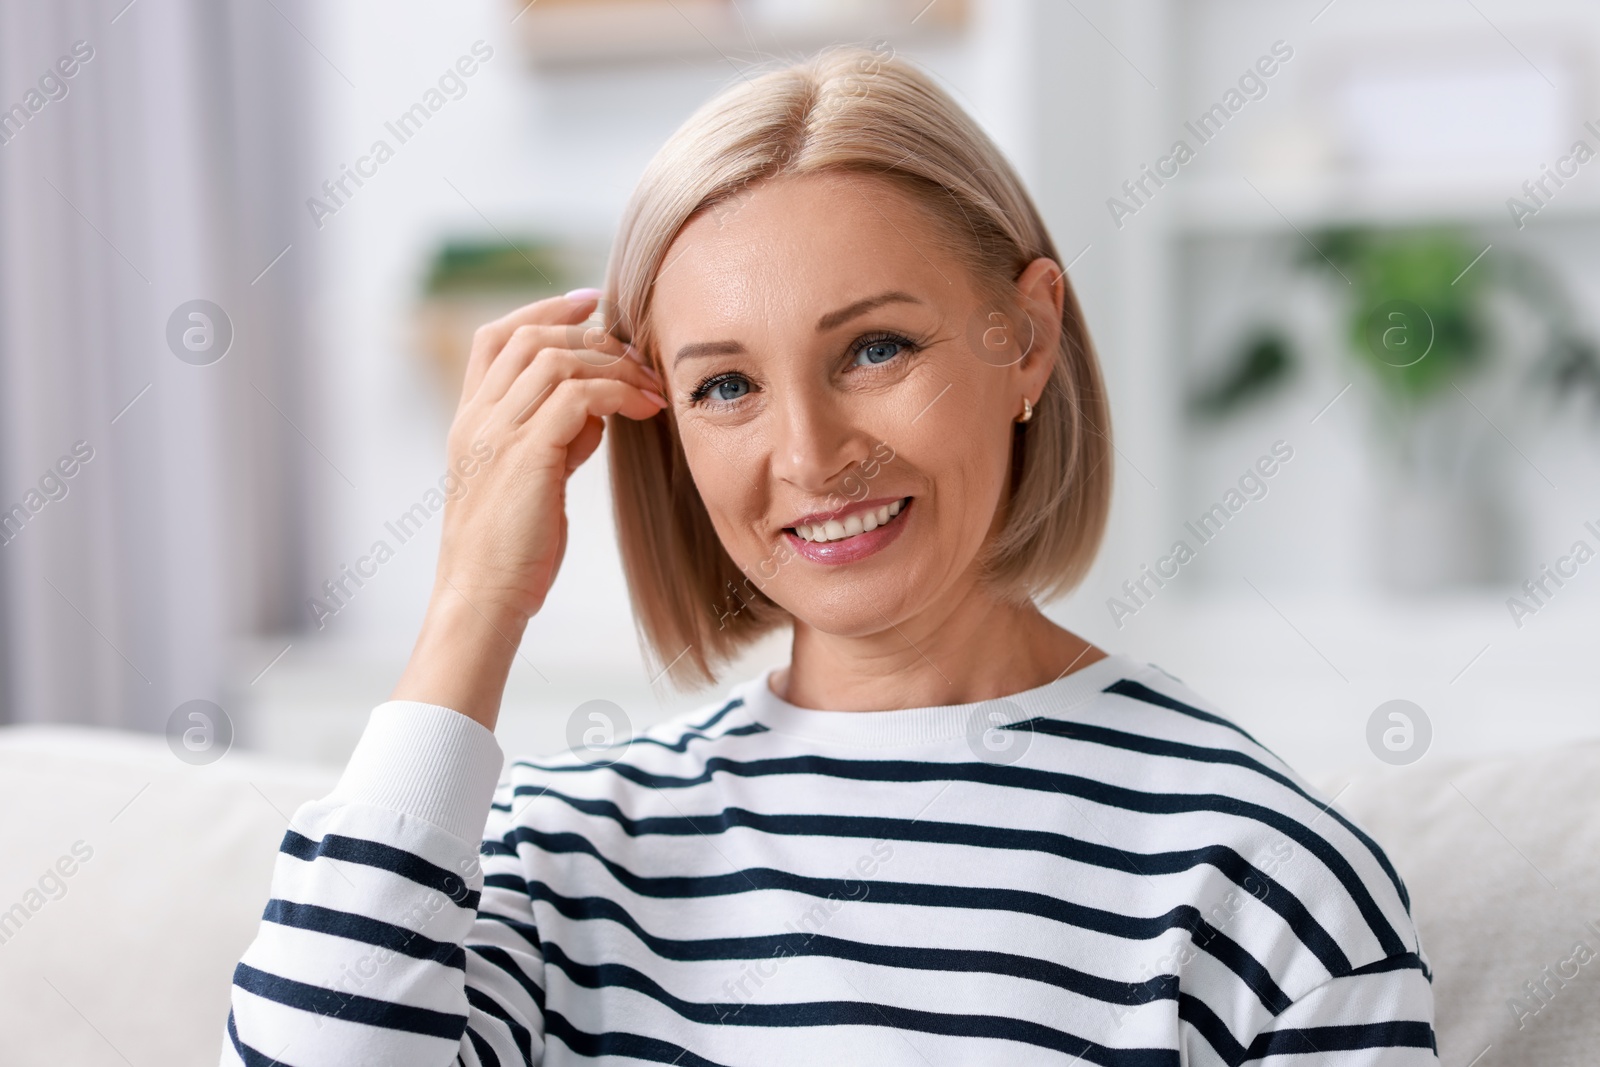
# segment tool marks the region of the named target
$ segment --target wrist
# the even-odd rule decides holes
[[[436,578],[429,600],[428,616],[447,622],[469,625],[475,623],[502,634],[514,642],[519,641],[532,613],[519,603],[519,597],[506,591],[470,582],[459,577],[453,578],[440,574]]]
[[[528,621],[526,615],[488,598],[481,598],[441,580],[430,602],[411,656],[390,698],[432,704],[456,710],[493,730],[512,662],[516,655]]]

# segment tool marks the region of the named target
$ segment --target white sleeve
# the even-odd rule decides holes
[[[454,710],[416,702],[393,701],[377,706],[334,792],[297,809],[280,847],[261,927],[235,970],[221,1063],[329,1067],[351,1065],[534,1065],[544,1057],[542,962],[527,893],[502,887],[484,893],[478,843],[487,835],[503,835],[510,815],[491,809],[504,758],[492,731]]]

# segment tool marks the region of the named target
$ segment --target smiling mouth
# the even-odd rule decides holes
[[[907,497],[873,509],[867,509],[815,524],[801,524],[786,529],[802,540],[814,543],[827,543],[845,540],[893,523],[912,498]]]

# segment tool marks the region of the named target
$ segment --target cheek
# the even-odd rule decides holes
[[[692,427],[680,428],[683,448],[690,475],[720,538],[730,550],[736,550],[742,537],[746,536],[751,517],[760,515],[763,497],[755,484],[757,465],[753,455],[758,449],[751,438],[712,441]]]
[[[951,451],[946,468],[950,473],[941,480],[947,483],[943,488],[957,497],[951,502],[959,508],[963,528],[986,530],[999,499],[1006,464],[1005,445],[990,433],[979,438],[976,434],[963,439],[963,448]]]
[[[954,552],[958,546],[975,547],[987,533],[1000,497],[1009,455],[1010,434],[984,425],[976,417],[949,420],[924,429],[925,419],[917,424],[918,433],[898,453],[895,462],[917,471],[924,488],[906,486],[909,492],[931,492],[936,535]]]

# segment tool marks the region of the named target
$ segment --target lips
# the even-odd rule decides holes
[[[786,528],[783,535],[797,555],[820,564],[840,564],[858,561],[879,552],[899,537],[909,519],[913,497],[861,503],[824,516],[807,516],[813,521],[797,523],[795,527]],[[884,522],[877,521],[880,515],[884,516]]]

